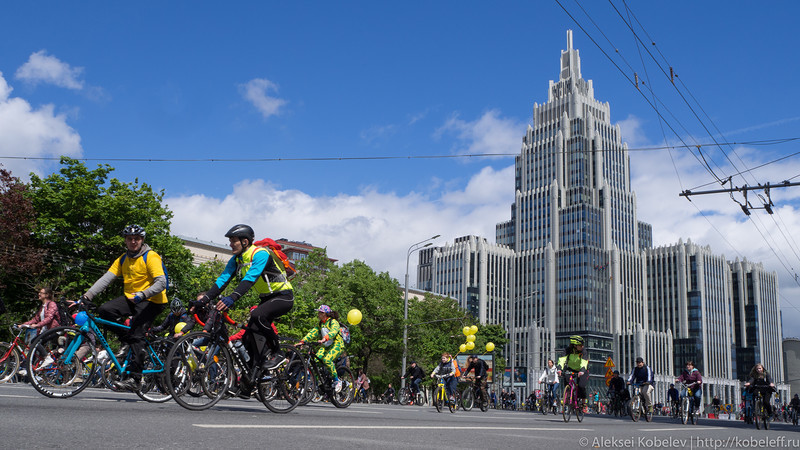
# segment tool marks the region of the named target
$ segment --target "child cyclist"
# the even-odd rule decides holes
[[[438,374],[443,375],[450,375],[444,378],[446,391],[450,401],[454,401],[454,398],[457,387],[458,380],[456,376],[457,372],[457,368],[455,362],[449,353],[446,352],[441,355],[441,362],[433,371],[430,376],[433,378]]]
[[[313,339],[324,346],[317,350],[317,357],[321,359],[329,369],[333,379],[335,392],[340,392],[342,388],[342,382],[339,380],[334,361],[337,359],[344,349],[344,340],[340,332],[341,327],[338,321],[339,316],[338,312],[334,311],[327,305],[321,305],[317,310],[319,322],[317,326],[311,329],[301,340],[297,345],[301,345],[308,341]]]

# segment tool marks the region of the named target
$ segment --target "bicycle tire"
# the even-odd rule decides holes
[[[136,394],[145,401],[153,403],[163,403],[169,401],[172,397],[166,386],[166,380],[164,374],[166,359],[172,344],[172,340],[165,338],[158,338],[149,343],[149,345],[153,352],[148,351],[145,361],[144,370],[151,370],[162,369],[157,373],[147,373],[142,375],[140,390],[136,390]],[[159,359],[157,361],[153,359],[154,354]]]
[[[689,420],[689,410],[690,408],[689,403],[689,399],[685,396],[680,403],[680,409],[679,414],[681,423],[685,425]]]
[[[168,365],[165,376],[169,392],[179,405],[187,409],[196,411],[208,409],[221,400],[231,385],[233,380],[232,359],[226,346],[208,345],[202,350],[193,346],[193,341],[198,338],[209,338],[208,332],[199,331],[183,335],[171,348],[167,357]],[[205,395],[182,395],[194,387],[200,387]],[[214,364],[207,364],[210,360]]]
[[[417,393],[416,397],[416,401],[415,403],[419,406],[424,406],[427,402],[427,400],[425,394],[420,390],[421,391]]]
[[[638,422],[641,415],[641,399],[637,393],[630,401],[630,417],[634,422]]]
[[[0,356],[3,360],[0,360],[0,383],[4,383],[12,378],[17,372],[20,367],[20,356],[18,351],[12,343],[6,342],[0,342]]]
[[[302,359],[293,359],[273,370],[267,375],[268,381],[258,383],[258,391],[264,405],[273,413],[284,414],[292,411],[299,405],[307,385],[306,375],[308,372],[306,367],[303,363]]]
[[[458,408],[458,406],[460,403],[460,396],[457,390],[454,394],[453,402],[448,397],[448,408],[451,413],[455,413]]]
[[[92,361],[96,360],[96,350],[87,332],[82,331],[76,328],[67,326],[53,328],[41,334],[32,342],[26,364],[31,383],[38,392],[48,397],[55,398],[67,398],[76,395],[85,389],[91,381],[95,366],[88,367],[84,361],[80,361],[74,354],[85,343],[89,343],[88,347]],[[64,360],[66,352],[68,360]],[[77,338],[81,338],[79,344]]]
[[[437,386],[434,397],[433,402],[437,412],[441,413],[442,407],[442,403],[446,397],[446,393],[444,391],[444,386]]]
[[[300,406],[304,406],[313,401],[318,394],[318,383],[316,375],[314,370],[308,366],[306,376],[306,386],[303,395],[300,400]]]
[[[465,411],[469,411],[473,408],[475,400],[474,392],[472,387],[468,387],[462,392],[460,404]]]
[[[693,403],[693,398],[692,401],[692,406],[690,410],[690,415],[689,417],[692,425],[696,425],[698,421],[698,417],[697,412],[694,408]]]
[[[584,409],[584,404],[582,400],[578,398],[578,406],[575,410],[575,414],[578,421],[578,422],[582,422],[583,419],[585,414]]]
[[[334,392],[331,397],[331,401],[337,408],[347,408],[353,401],[355,393],[355,378],[351,370],[347,367],[339,366],[337,369],[337,374],[342,384],[342,388],[338,393]]]
[[[569,422],[572,414],[572,389],[569,385],[565,389],[563,405],[562,415],[564,422]]]

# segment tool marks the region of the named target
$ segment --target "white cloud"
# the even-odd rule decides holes
[[[79,90],[83,89],[84,83],[79,79],[84,69],[80,67],[73,67],[53,56],[47,55],[46,50],[41,50],[30,55],[29,60],[18,69],[15,75],[16,78],[33,84],[44,83],[51,84],[70,89]]]
[[[261,78],[257,78],[251,80],[244,84],[239,85],[239,89],[243,98],[255,106],[265,119],[280,113],[280,108],[285,105],[288,101],[266,95],[270,91],[278,92],[278,86],[269,80]]]
[[[642,128],[642,120],[633,115],[629,115],[627,118],[617,123],[620,128],[620,132],[629,148],[634,148],[642,146],[648,142],[643,129]]]
[[[469,122],[460,119],[457,114],[448,119],[444,125],[437,130],[436,135],[439,136],[446,133],[454,133],[461,143],[455,151],[460,154],[510,153],[519,152],[521,148],[521,140],[526,128],[524,123],[511,119],[506,119],[499,117],[499,110],[490,110],[485,113],[477,120]]]
[[[66,123],[66,116],[62,114],[55,114],[53,105],[46,105],[34,110],[27,101],[21,98],[10,96],[12,89],[0,73],[0,155],[31,158],[67,156],[78,157],[83,154],[78,133]],[[30,172],[41,173],[51,163],[28,159],[12,159],[0,158],[0,163],[18,177],[26,180]]]
[[[329,256],[343,262],[361,259],[378,272],[386,271],[402,282],[405,272],[405,257],[409,245],[427,236],[442,235],[434,244],[441,245],[463,235],[473,234],[486,237],[493,241],[495,223],[510,219],[510,205],[513,200],[513,166],[497,172],[487,167],[474,176],[463,190],[448,192],[435,200],[416,193],[400,195],[366,189],[356,195],[339,194],[333,197],[314,197],[297,190],[283,190],[263,180],[245,180],[234,186],[232,192],[222,199],[198,195],[166,198],[165,202],[175,214],[172,223],[172,232],[214,242],[225,243],[224,234],[234,223],[247,223],[253,225],[258,238],[267,237],[303,240],[320,247],[327,247]],[[412,286],[416,277],[411,273]]]

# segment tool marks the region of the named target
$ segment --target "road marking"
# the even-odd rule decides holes
[[[393,429],[416,430],[484,430],[541,431],[552,431],[554,427],[511,427],[489,426],[464,426],[460,427],[454,426],[377,426],[339,425],[279,425],[257,424],[250,425],[242,424],[193,424],[193,426],[203,428],[226,429],[343,429],[356,430]],[[572,431],[594,431],[593,429],[575,428],[568,428]]]
[[[675,431],[691,429],[690,427],[679,427],[677,428],[659,428],[649,429],[647,428],[639,429],[639,431]],[[727,429],[729,428],[723,427],[712,427],[704,426],[703,425],[702,430],[718,430]]]
[[[18,395],[2,394],[0,397],[17,398],[35,398],[34,396]]]

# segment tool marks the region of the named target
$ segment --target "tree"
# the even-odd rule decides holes
[[[31,173],[30,198],[37,213],[34,233],[39,245],[47,249],[50,263],[44,275],[55,284],[61,294],[74,298],[81,294],[106,271],[112,262],[124,252],[124,239],[120,233],[126,225],[135,223],[144,227],[147,232],[146,242],[161,255],[167,268],[171,289],[185,296],[190,294],[191,254],[179,238],[170,235],[169,229],[172,213],[162,205],[164,192],[155,192],[148,184],[124,183],[108,176],[114,170],[108,165],[99,165],[93,171],[77,160],[62,156],[60,170],[43,179]],[[104,295],[110,298],[114,294],[110,288]]]
[[[3,290],[5,306],[13,313],[27,312],[34,303],[31,301],[36,299],[34,289],[39,275],[45,267],[45,252],[37,246],[32,234],[36,216],[34,207],[27,195],[29,187],[5,169],[0,169],[0,286]]]

